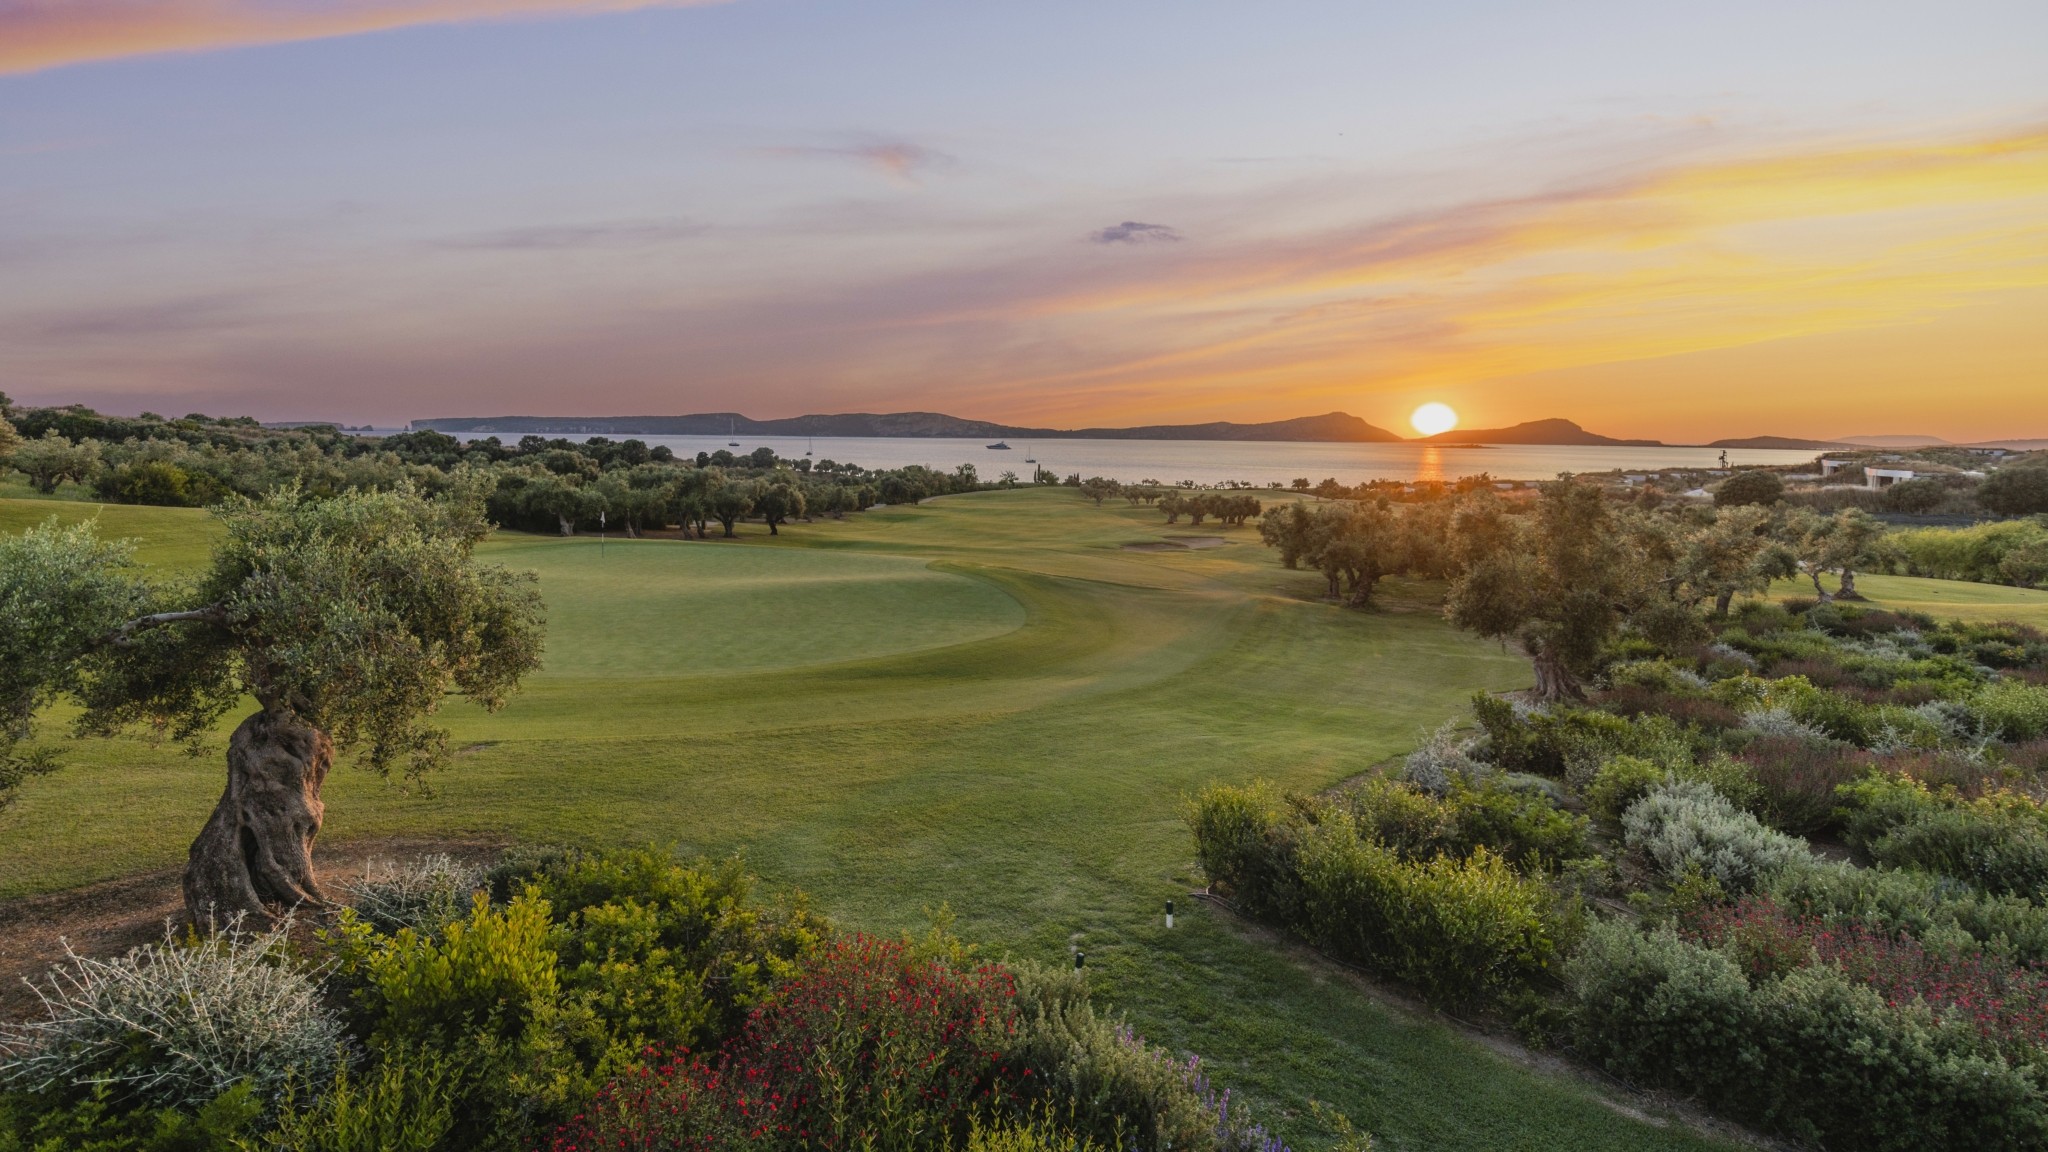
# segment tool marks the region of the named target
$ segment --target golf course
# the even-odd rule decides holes
[[[497,715],[452,700],[440,715],[460,749],[453,767],[411,790],[346,765],[327,780],[323,845],[387,839],[663,846],[687,855],[739,856],[772,887],[799,889],[834,920],[873,933],[919,932],[946,908],[956,933],[990,953],[1067,964],[1081,951],[1099,992],[1151,1040],[1202,1055],[1216,1078],[1245,1093],[1298,1149],[1328,1141],[1311,1103],[1330,1104],[1390,1149],[1681,1149],[1725,1146],[1619,1092],[1496,1050],[1444,1021],[1388,1003],[1343,970],[1188,894],[1202,885],[1182,812],[1189,794],[1209,782],[1268,778],[1297,791],[1319,790],[1411,749],[1477,692],[1527,686],[1528,662],[1443,622],[1438,586],[1389,579],[1373,612],[1323,604],[1319,574],[1284,570],[1251,528],[1165,526],[1158,512],[1114,501],[1098,507],[1061,488],[974,493],[789,526],[777,537],[752,524],[733,542],[498,534],[480,550],[487,561],[538,573],[548,619],[545,668]],[[69,740],[60,714],[42,720],[42,740],[62,745],[64,769],[29,782],[0,821],[0,899],[40,895],[179,864],[222,788],[221,749],[236,713],[203,756],[137,738]],[[218,526],[203,511],[0,499],[0,532],[97,516],[103,536],[136,540],[135,560],[165,580],[200,566]],[[2048,623],[2048,592],[1870,575],[1860,585],[1878,603],[1948,616]],[[1171,898],[1180,914],[1169,931],[1160,913]]]

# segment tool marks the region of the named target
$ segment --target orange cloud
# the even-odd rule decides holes
[[[720,0],[333,0],[325,3],[301,4],[267,0],[0,0],[0,74],[30,72],[72,64],[147,54],[194,51],[345,36],[424,24],[571,16],[712,3]]]

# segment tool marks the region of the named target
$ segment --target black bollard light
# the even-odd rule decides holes
[[[1170,899],[1165,902],[1165,924],[1166,928],[1170,929],[1174,927],[1174,901]]]
[[[1085,959],[1085,952],[1077,951],[1075,954],[1075,959],[1074,966],[1076,971],[1080,971],[1084,967]]]

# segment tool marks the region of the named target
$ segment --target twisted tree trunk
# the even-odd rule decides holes
[[[1536,678],[1535,693],[1537,699],[1546,703],[1585,700],[1585,694],[1577,678],[1556,654],[1546,647],[1535,647],[1529,652]]]
[[[247,718],[232,735],[227,753],[228,781],[222,797],[190,851],[182,888],[189,917],[198,925],[222,924],[239,912],[260,925],[275,918],[270,906],[325,906],[329,903],[315,877],[310,855],[325,810],[319,794],[334,755],[330,738],[287,713],[266,709]]]
[[[1843,567],[1840,574],[1839,588],[1834,598],[1840,600],[1860,600],[1864,599],[1857,591],[1855,583],[1855,574],[1852,568]]]

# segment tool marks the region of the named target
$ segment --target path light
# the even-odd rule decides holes
[[[1084,967],[1085,959],[1085,952],[1077,951],[1075,954],[1075,961],[1074,965],[1076,972],[1080,971]]]
[[[1174,927],[1174,901],[1170,899],[1165,902],[1165,924],[1166,928],[1170,929]]]

